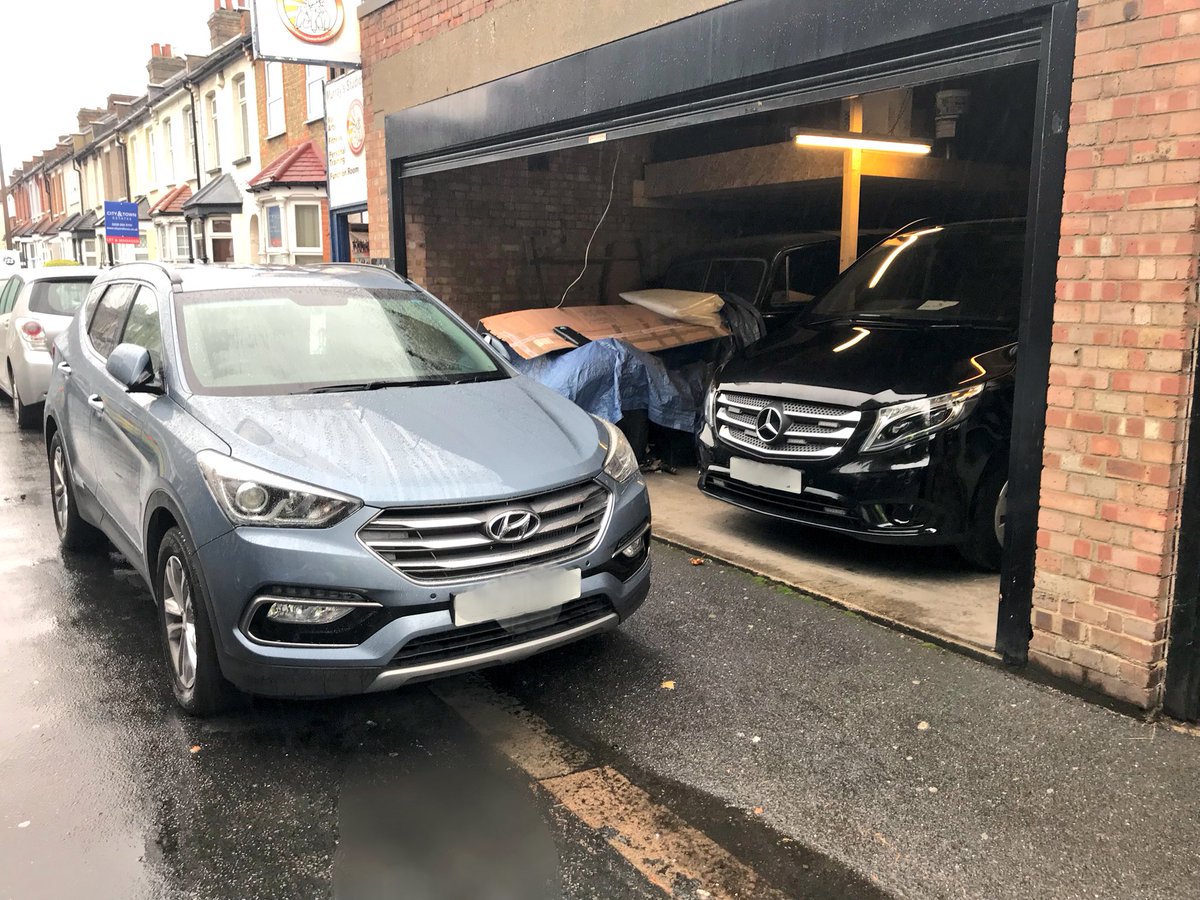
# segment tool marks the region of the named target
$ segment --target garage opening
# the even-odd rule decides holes
[[[666,373],[641,404],[621,397],[622,386],[588,384],[595,366],[552,383],[589,409],[618,418],[647,465],[657,535],[895,622],[986,651],[996,647],[1019,322],[1032,264],[1026,221],[1045,107],[1045,68],[1026,52],[1023,63],[938,70],[880,89],[830,96],[640,132],[599,130],[561,146],[546,143],[437,166],[426,161],[398,169],[394,203],[401,208],[407,273],[499,340],[527,374],[544,375],[537,361],[564,358],[607,340],[637,336],[624,313],[632,295],[664,290],[710,295],[758,311],[764,336],[753,344],[726,319],[724,340],[638,337]],[[917,427],[921,440],[866,434],[882,421],[881,406],[917,405],[894,428]],[[892,483],[876,490],[868,483],[879,458],[860,452],[866,442],[913,452],[890,462]],[[783,445],[764,447],[759,416],[770,408],[783,413]],[[807,340],[817,316],[839,320],[837,344]],[[882,142],[850,150],[810,139],[849,135]],[[852,298],[891,281],[899,287],[881,306]],[[793,445],[820,449],[815,467],[779,451]],[[545,310],[523,322],[521,334],[503,328],[510,313]],[[996,553],[959,552],[987,532]],[[971,471],[932,481],[922,477],[933,466]],[[616,416],[596,400],[596,392],[618,395]],[[819,433],[847,435],[832,455]],[[935,459],[928,446],[951,444],[956,452]],[[916,390],[922,375],[951,384]],[[841,271],[859,254],[868,254],[855,270]],[[814,386],[827,397],[810,410]],[[975,382],[989,384],[986,404]]]

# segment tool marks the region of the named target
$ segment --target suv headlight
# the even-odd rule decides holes
[[[294,480],[256,467],[211,450],[203,450],[196,455],[197,464],[213,497],[234,525],[319,528],[334,525],[362,507],[361,500]]]
[[[934,397],[883,407],[878,411],[875,423],[862,448],[863,452],[884,450],[913,441],[948,427],[963,419],[973,408],[983,390],[984,385],[976,385],[966,389]]]
[[[718,387],[716,379],[710,384],[706,393],[703,406],[705,423],[713,427],[716,425],[716,400],[718,393]]]
[[[600,443],[607,451],[603,471],[620,484],[627,481],[639,471],[639,464],[635,453],[623,433],[614,424],[595,416],[596,421],[602,424],[607,434],[607,440]]]

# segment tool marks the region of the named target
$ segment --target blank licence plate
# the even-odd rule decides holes
[[[499,578],[479,588],[458,594],[453,599],[453,619],[456,626],[513,618],[558,607],[581,596],[581,569],[565,569],[535,572]]]
[[[802,493],[802,472],[798,470],[734,457],[730,462],[730,475],[735,480],[756,486],[796,494]]]

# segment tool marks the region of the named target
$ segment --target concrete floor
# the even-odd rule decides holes
[[[707,497],[697,490],[695,470],[682,470],[676,475],[656,473],[647,476],[652,502],[655,535],[661,539],[760,574],[865,613],[971,647],[991,652],[995,645],[999,576],[974,570],[951,549],[893,547],[876,545],[762,516]]]

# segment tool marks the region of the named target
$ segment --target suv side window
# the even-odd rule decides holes
[[[790,250],[779,263],[768,305],[770,309],[799,308],[808,303],[831,285],[838,275],[840,250],[837,242],[825,242]]]
[[[130,284],[112,284],[97,304],[88,327],[88,337],[96,353],[106,359],[116,345],[137,286]]]
[[[130,309],[123,333],[118,343],[129,343],[143,347],[149,352],[155,375],[160,378],[162,373],[162,339],[157,297],[151,288],[143,286],[138,288],[136,296]]]

